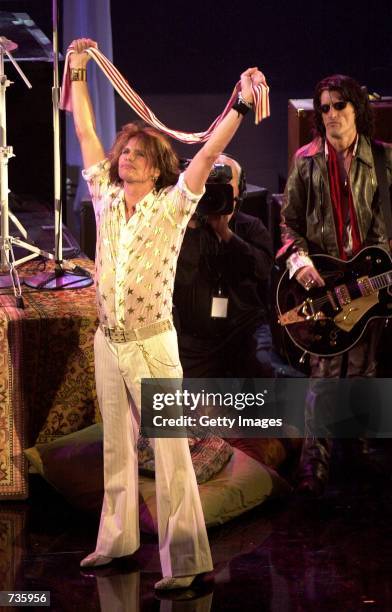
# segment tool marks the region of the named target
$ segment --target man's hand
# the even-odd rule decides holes
[[[265,82],[265,78],[263,74],[257,67],[252,67],[254,68],[249,68],[241,74],[241,94],[244,100],[249,103],[253,103],[252,87],[261,84],[259,83]]]
[[[233,213],[227,215],[207,215],[207,222],[221,240],[228,242],[233,234],[232,230],[230,229],[228,225]]]
[[[87,48],[92,47],[98,48],[98,44],[94,40],[87,38],[74,39],[69,46],[69,48],[73,48],[74,52],[70,56],[69,60],[69,64],[71,68],[85,68],[91,57],[85,51]]]
[[[198,151],[185,171],[185,182],[189,189],[195,194],[201,194],[211,170],[211,166],[219,155],[224,151],[242,122],[243,116],[232,109],[216,126],[210,137]],[[248,103],[253,103],[252,85],[256,86],[264,80],[264,75],[255,67],[246,69],[241,76],[241,91],[243,99]]]
[[[316,286],[324,286],[325,284],[324,280],[320,275],[315,267],[308,265],[300,268],[295,275],[296,279],[307,291]]]

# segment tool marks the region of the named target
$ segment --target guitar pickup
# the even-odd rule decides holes
[[[362,296],[367,296],[373,293],[374,291],[371,284],[370,280],[368,276],[365,276],[358,279],[357,283]]]
[[[336,297],[337,297],[339,305],[342,307],[350,303],[351,302],[351,298],[347,285],[343,284],[339,285],[334,289]]]

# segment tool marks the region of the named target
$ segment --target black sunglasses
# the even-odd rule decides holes
[[[331,104],[326,104],[320,105],[320,109],[323,114],[327,114],[330,110],[331,106],[336,110],[339,111],[343,110],[347,105],[348,101],[344,100],[340,100],[342,101],[338,101]]]

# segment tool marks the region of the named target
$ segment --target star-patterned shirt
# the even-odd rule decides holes
[[[120,186],[109,182],[109,161],[106,159],[83,171],[83,176],[87,182],[94,206],[97,230],[97,241],[95,265],[96,297],[100,323],[108,326],[132,330],[172,317],[172,298],[177,259],[187,224],[203,194],[195,195],[185,185],[184,174],[180,174],[177,184],[161,190],[157,194],[152,191],[136,204],[135,211],[127,222],[124,189]]]

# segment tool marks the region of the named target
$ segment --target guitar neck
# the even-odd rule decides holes
[[[372,277],[369,277],[369,281],[373,291],[377,291],[390,286],[392,285],[392,270],[389,271]]]

